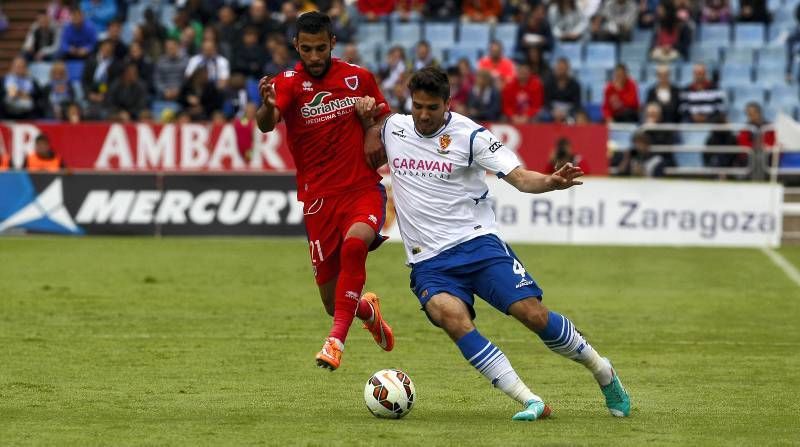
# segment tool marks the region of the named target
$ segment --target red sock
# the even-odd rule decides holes
[[[364,299],[360,299],[357,308],[356,313],[356,317],[363,321],[367,321],[373,317],[373,309],[370,303]]]
[[[340,251],[340,272],[337,282],[335,296],[335,305],[334,320],[330,335],[344,342],[348,333],[360,301],[361,294],[366,278],[365,266],[368,249],[367,245],[361,240],[357,238],[345,238]]]

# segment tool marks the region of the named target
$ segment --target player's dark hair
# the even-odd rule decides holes
[[[430,66],[419,70],[412,75],[407,86],[412,94],[416,91],[423,91],[435,96],[441,97],[445,102],[449,100],[450,94],[450,88],[447,75],[441,68]]]
[[[332,25],[330,17],[325,14],[315,11],[304,13],[298,18],[296,23],[297,27],[295,38],[299,37],[299,33],[317,34],[324,31],[328,33],[329,37],[333,37]]]

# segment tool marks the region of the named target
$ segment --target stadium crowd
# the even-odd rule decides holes
[[[310,10],[322,10],[333,18],[337,43],[335,56],[371,69],[394,111],[408,112],[410,101],[405,84],[412,71],[431,64],[440,65],[450,73],[452,109],[481,121],[520,123],[538,122],[713,123],[738,122],[761,128],[780,110],[797,115],[798,97],[793,50],[800,37],[800,30],[794,20],[796,0],[557,0],[354,0],[178,0],[174,3],[161,0],[54,0],[37,18],[3,82],[0,118],[64,121],[102,120],[151,122],[228,121],[251,127],[258,101],[257,79],[293,68],[298,58],[291,44],[297,17]],[[753,145],[753,133],[743,129],[740,133],[714,132],[706,143]],[[680,136],[671,131],[650,131],[632,145],[671,144]],[[734,167],[742,157],[707,155],[705,165]],[[630,168],[630,160],[617,160],[622,170]]]

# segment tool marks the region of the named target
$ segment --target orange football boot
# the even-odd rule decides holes
[[[385,351],[392,351],[394,344],[394,338],[392,330],[388,323],[383,319],[380,311],[379,298],[375,293],[367,292],[362,297],[362,299],[367,300],[371,305],[374,311],[373,318],[371,323],[364,322],[363,327],[371,333],[376,343]]]

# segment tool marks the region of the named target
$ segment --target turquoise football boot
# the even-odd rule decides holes
[[[623,386],[616,372],[612,365],[612,381],[608,385],[600,387],[606,401],[606,405],[612,415],[616,417],[625,417],[629,416],[631,407],[629,395]],[[605,359],[611,366],[611,362],[606,358]]]
[[[526,409],[517,413],[512,418],[512,420],[521,421],[532,421],[550,416],[551,410],[549,406],[538,400],[531,400],[526,403]]]

